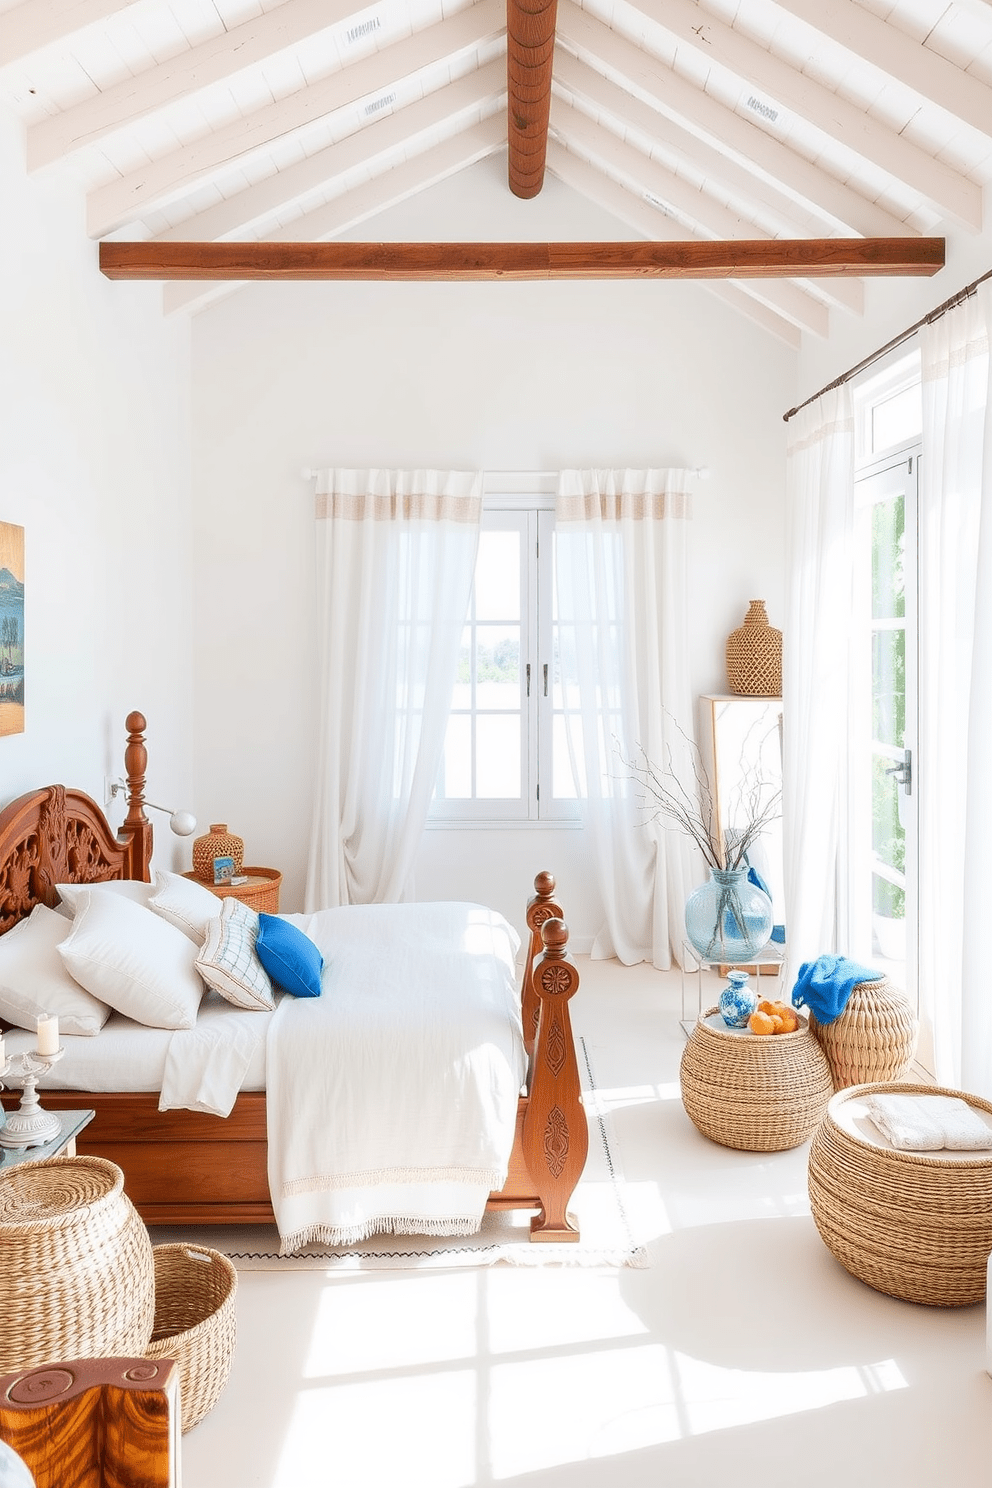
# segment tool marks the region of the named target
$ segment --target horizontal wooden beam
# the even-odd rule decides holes
[[[100,269],[107,278],[141,280],[441,280],[657,278],[770,278],[809,275],[897,276],[930,277],[944,265],[945,239],[920,237],[885,239],[844,238],[674,242],[439,243],[273,242],[100,242]]]

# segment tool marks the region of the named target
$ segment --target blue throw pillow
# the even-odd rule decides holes
[[[318,948],[311,939],[295,926],[277,916],[259,913],[259,927],[255,948],[257,956],[273,983],[285,991],[297,997],[315,997],[320,995],[323,958]]]

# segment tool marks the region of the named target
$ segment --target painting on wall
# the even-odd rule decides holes
[[[0,736],[24,732],[24,527],[0,522]]]

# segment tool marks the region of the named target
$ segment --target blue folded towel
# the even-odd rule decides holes
[[[821,1025],[829,1025],[842,1013],[854,987],[860,983],[880,980],[882,974],[839,955],[822,955],[814,961],[802,964],[792,994],[792,1003],[797,1006],[807,1006]]]

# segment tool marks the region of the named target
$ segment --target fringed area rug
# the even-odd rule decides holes
[[[218,1250],[230,1258],[238,1271],[261,1270],[283,1271],[304,1270],[349,1271],[485,1266],[493,1264],[583,1266],[648,1266],[648,1252],[634,1237],[624,1198],[624,1184],[610,1119],[598,1095],[584,1038],[578,1040],[584,1104],[589,1122],[589,1156],[570,1208],[581,1230],[578,1243],[529,1242],[530,1211],[488,1211],[477,1235],[446,1238],[392,1235],[376,1237],[349,1248],[310,1247],[288,1257],[279,1255],[279,1238],[274,1226],[174,1228],[152,1227],[152,1243],[195,1243]]]

